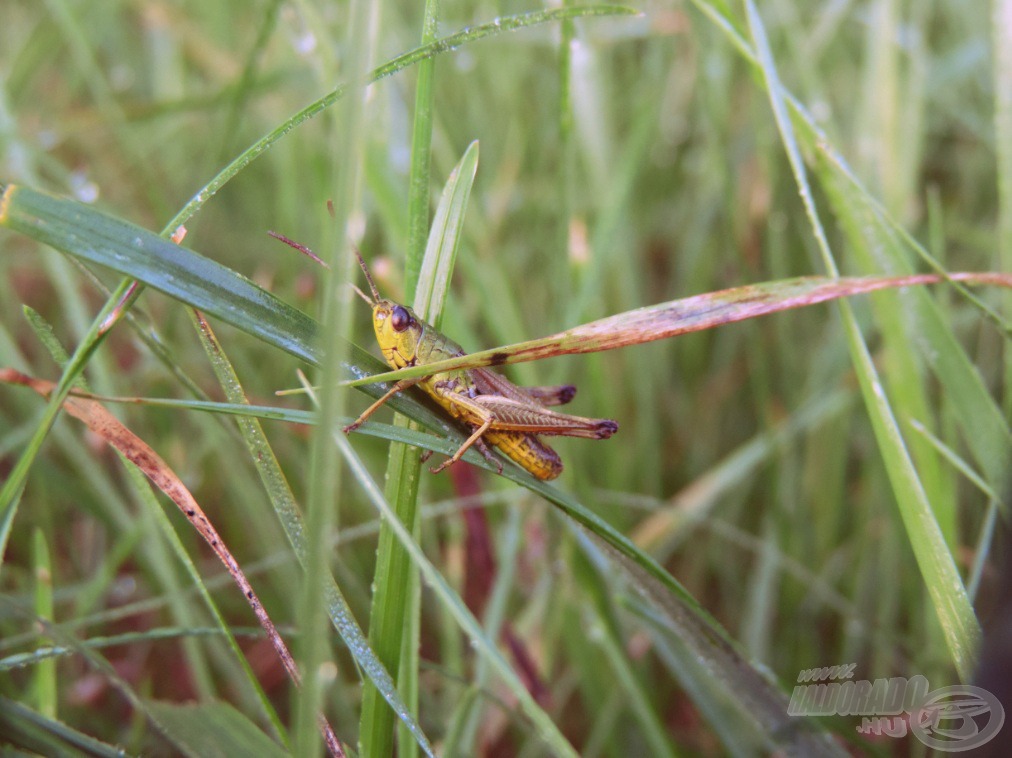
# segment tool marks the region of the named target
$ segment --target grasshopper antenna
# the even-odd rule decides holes
[[[382,299],[379,294],[364,260],[360,252],[356,246],[351,245],[358,262],[364,273],[374,298],[371,301],[356,285],[351,284],[356,293],[371,306],[375,306],[378,301]],[[333,201],[330,199],[327,200],[327,208],[332,219],[335,215]]]
[[[353,283],[348,282],[349,286],[368,304],[371,306],[375,306],[375,301],[371,300],[362,290]]]
[[[329,265],[315,254],[310,248],[289,238],[282,234],[272,231],[268,231],[268,235],[286,244],[307,256],[325,268],[330,269]],[[375,305],[375,302],[380,299],[376,288],[359,251],[355,248],[355,253],[358,260],[364,271],[375,298],[371,299],[359,288],[354,283],[349,283],[356,293],[371,306]]]
[[[278,240],[286,244],[310,258],[317,263],[327,269],[331,267],[318,256],[308,247],[289,238],[282,234],[270,230],[266,233],[273,238]]]
[[[353,245],[352,247],[358,262],[364,273],[370,287],[374,300],[369,301],[360,290],[359,292],[370,304],[374,304],[382,299],[379,294],[365,262],[359,250]]]

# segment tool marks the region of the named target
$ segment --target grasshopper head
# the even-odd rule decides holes
[[[410,308],[385,299],[379,299],[373,305],[373,324],[377,341],[385,359],[392,368],[399,368],[413,364],[424,329],[423,324]]]
[[[379,293],[361,254],[355,249],[355,255],[369,285],[372,294],[371,298],[356,287],[358,294],[372,307],[374,328],[377,340],[386,361],[393,368],[400,368],[414,364],[418,347],[424,332],[424,325],[412,310],[391,300],[380,297]]]

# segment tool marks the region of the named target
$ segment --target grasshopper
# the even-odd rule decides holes
[[[398,381],[343,431],[349,433],[355,430],[392,396],[417,384],[454,418],[464,423],[472,433],[452,456],[431,471],[436,474],[458,460],[473,445],[502,472],[502,464],[489,450],[489,443],[540,480],[552,480],[561,474],[563,465],[557,453],[538,439],[537,434],[603,439],[610,437],[619,428],[614,420],[586,418],[552,411],[548,407],[568,403],[575,396],[575,386],[520,387],[486,368],[470,368]],[[355,253],[373,295],[371,299],[357,288],[358,294],[371,305],[375,336],[385,360],[393,370],[466,355],[460,346],[419,318],[411,309],[380,296],[363,258],[356,249]]]

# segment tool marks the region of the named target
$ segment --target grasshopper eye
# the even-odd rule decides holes
[[[402,332],[409,328],[413,322],[410,313],[402,306],[398,305],[393,308],[391,315],[391,325],[396,332]]]

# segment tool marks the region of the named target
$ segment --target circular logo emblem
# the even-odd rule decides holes
[[[938,689],[928,694],[920,708],[910,714],[909,729],[914,736],[929,748],[949,752],[961,752],[982,746],[992,739],[1003,726],[1005,715],[1004,710],[999,700],[987,690],[971,685],[955,685]]]

